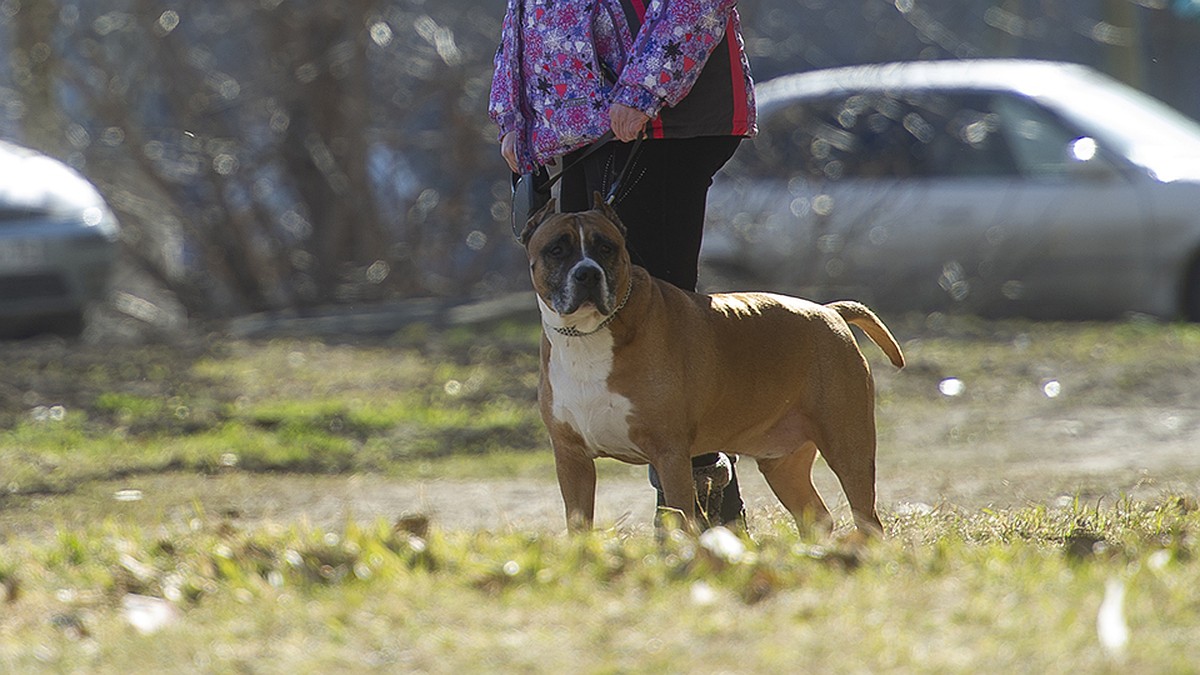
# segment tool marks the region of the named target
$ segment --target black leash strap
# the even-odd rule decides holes
[[[546,182],[536,188],[538,191],[549,193],[554,184],[558,182],[565,174],[569,170],[581,164],[584,159],[593,154],[615,137],[613,132],[609,130],[587,147],[574,161],[569,164],[564,166],[562,170],[553,176]]]
[[[621,169],[614,178],[605,199],[605,204],[614,205],[618,190],[630,167],[633,163],[636,156],[645,137],[644,131],[638,135],[631,148],[628,156],[624,164]]]
[[[585,149],[577,158],[552,177],[545,183],[537,188],[539,191],[548,193],[556,182],[562,178],[566,172],[582,163],[584,159],[593,154],[615,137],[613,131],[609,130]],[[634,142],[629,154],[619,173],[615,176],[605,200],[607,204],[612,204],[622,180],[636,155],[644,138],[644,134],[640,134]]]
[[[563,178],[566,173],[580,164],[588,157],[615,138],[614,133],[610,129],[591,144],[577,157],[560,171],[541,184],[533,188],[539,192],[549,195],[553,185]],[[605,203],[610,205],[614,204],[621,184],[634,160],[645,137],[644,132],[634,141],[624,165],[614,178],[605,197]],[[520,241],[516,208],[516,195],[522,175],[513,173],[512,178],[512,184],[514,196],[513,211],[511,218],[511,226],[514,238]],[[530,214],[524,214],[526,218]]]

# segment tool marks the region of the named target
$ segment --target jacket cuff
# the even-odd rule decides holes
[[[657,117],[665,101],[652,92],[639,86],[619,85],[612,98],[612,103],[618,103],[633,108],[642,112],[652,119]]]
[[[513,131],[518,131],[523,128],[523,120],[522,115],[515,113],[506,113],[496,117],[494,121],[498,128],[497,141],[501,141],[506,134]]]

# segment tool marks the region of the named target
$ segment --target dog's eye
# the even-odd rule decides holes
[[[566,246],[561,243],[557,243],[546,249],[546,253],[549,257],[557,259],[565,256],[567,252]]]
[[[600,254],[605,256],[613,254],[616,250],[616,247],[609,241],[601,240],[597,244],[596,248]]]

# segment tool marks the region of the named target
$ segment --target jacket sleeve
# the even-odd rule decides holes
[[[493,61],[494,69],[488,107],[489,116],[499,128],[498,138],[502,138],[507,132],[521,130],[525,124],[521,108],[521,84],[519,80],[515,32],[516,26],[514,3],[510,1],[503,21],[501,40]]]
[[[653,118],[664,105],[669,107],[677,104],[688,94],[712,52],[721,43],[737,0],[650,0],[642,26],[635,39],[627,62],[621,73],[612,100],[642,111]]]

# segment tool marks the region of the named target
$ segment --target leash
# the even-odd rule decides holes
[[[548,196],[555,183],[562,179],[567,172],[578,166],[586,159],[615,138],[614,132],[610,129],[584,149],[582,153],[560,171],[541,184],[533,186],[534,190]],[[604,203],[611,205],[615,203],[622,181],[637,155],[641,144],[645,138],[645,134],[639,134],[638,138],[634,141],[626,161],[611,183]],[[520,188],[520,182],[525,175],[512,173],[513,211],[510,220],[510,224],[514,238],[520,243],[520,236],[516,211],[516,194]]]
[[[631,148],[628,156],[622,168],[614,178],[607,195],[605,199],[605,203],[611,206],[615,203],[618,190],[627,171],[633,163],[642,143],[646,136],[645,132],[641,132],[635,140]]]
[[[569,164],[565,165],[562,170],[553,176],[546,182],[540,186],[536,186],[535,189],[540,192],[549,193],[554,184],[558,182],[569,171],[582,163],[584,159],[593,154],[607,143],[615,138],[614,132],[610,129],[601,136],[586,147],[582,154]]]

